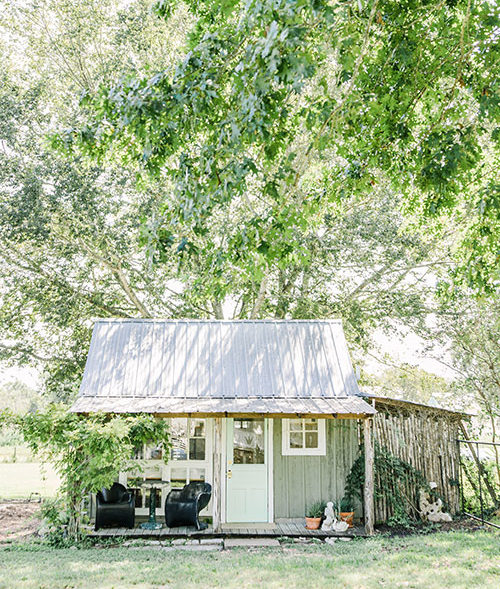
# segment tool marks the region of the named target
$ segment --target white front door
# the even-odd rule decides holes
[[[263,418],[239,419],[227,419],[226,486],[226,522],[268,522],[268,429],[267,420]]]

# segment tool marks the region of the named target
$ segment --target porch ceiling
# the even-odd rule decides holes
[[[134,413],[145,412],[165,416],[240,417],[258,415],[272,417],[294,417],[303,415],[319,417],[327,417],[350,418],[365,417],[375,414],[375,409],[364,400],[356,396],[327,398],[323,397],[299,398],[188,398],[144,397],[140,398],[128,397],[79,397],[72,408],[74,412],[87,413],[99,411],[117,413]]]

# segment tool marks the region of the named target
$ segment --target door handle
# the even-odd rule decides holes
[[[227,477],[229,480],[232,476],[232,470],[228,469],[227,472]]]

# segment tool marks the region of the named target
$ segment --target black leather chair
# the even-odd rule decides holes
[[[196,526],[197,531],[207,528],[207,524],[199,522],[198,513],[207,506],[210,500],[212,488],[210,484],[201,482],[192,482],[179,489],[170,490],[165,503],[165,519],[167,527],[174,527],[192,525]]]
[[[114,524],[120,525],[124,527],[133,528],[135,521],[135,501],[133,492],[129,491],[120,483],[114,483],[110,489],[102,489],[96,496],[96,509],[95,530]]]

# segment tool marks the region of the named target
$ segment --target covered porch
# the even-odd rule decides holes
[[[246,417],[185,417],[167,418],[172,421],[195,420],[198,428],[206,430],[207,455],[204,470],[202,461],[176,460],[155,468],[154,463],[162,464],[160,460],[148,461],[146,471],[142,473],[145,482],[154,485],[156,521],[163,526],[158,530],[120,529],[98,530],[97,535],[106,537],[119,536],[147,537],[208,536],[299,536],[320,537],[372,534],[374,522],[372,417],[359,416],[346,418],[323,416],[319,418],[302,414],[284,418],[268,417],[254,413]],[[364,439],[366,476],[363,501],[355,509],[357,527],[343,533],[306,530],[304,517],[308,506],[317,499],[339,500],[343,494],[345,479],[359,451],[360,433]],[[173,479],[173,474],[183,464],[191,474],[191,480],[209,482],[213,488],[210,503],[199,515],[209,525],[208,529],[200,532],[185,527],[169,528],[165,526],[165,502],[170,490],[188,482]],[[292,424],[315,426],[324,434],[324,455],[285,455],[285,437],[295,435],[290,429]],[[136,492],[136,523],[146,522],[153,490],[144,492],[133,483],[136,472],[120,474],[120,482]],[[258,429],[262,446],[255,447],[255,437],[248,442],[248,437]],[[172,456],[179,454],[175,445],[171,450]],[[195,474],[203,471],[202,479],[194,478]]]

